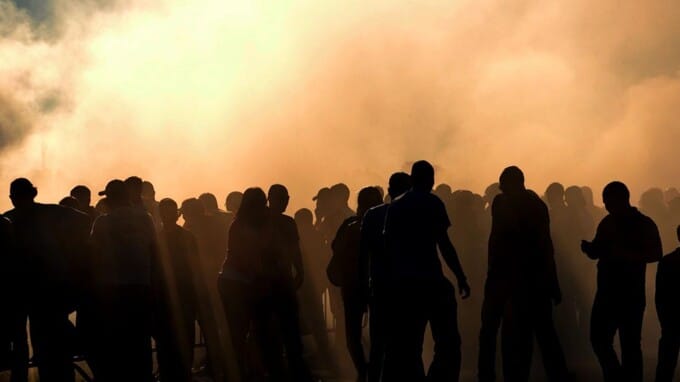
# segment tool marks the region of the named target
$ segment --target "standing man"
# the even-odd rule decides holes
[[[641,346],[641,335],[645,305],[645,280],[647,264],[659,261],[662,257],[662,244],[656,224],[649,218],[630,205],[630,194],[626,185],[620,182],[612,182],[603,189],[604,206],[609,213],[599,225],[593,242],[583,241],[581,249],[590,258],[598,261],[598,271],[597,290],[591,316],[591,342],[602,369],[605,382],[622,381],[639,382],[643,380],[643,360]],[[620,340],[622,357],[620,362],[613,347],[614,336],[618,330]]]
[[[413,164],[411,176],[413,189],[390,204],[385,226],[385,236],[387,259],[387,282],[392,286],[387,296],[387,311],[391,321],[386,333],[387,341],[383,381],[410,381],[419,382],[426,379],[422,357],[422,350],[426,325],[430,322],[435,343],[435,356],[427,374],[430,381],[458,381],[461,362],[461,343],[457,320],[457,307],[454,288],[444,275],[439,258],[439,252],[457,278],[461,296],[467,299],[470,290],[456,251],[449,239],[448,230],[450,223],[444,204],[432,191],[435,182],[434,169],[427,161],[419,161]]]
[[[93,351],[93,369],[99,382],[108,382],[128,381],[133,382],[148,382],[152,380],[151,330],[152,306],[152,265],[158,257],[158,248],[155,229],[151,216],[137,205],[132,205],[126,184],[120,180],[111,180],[100,194],[106,196],[110,211],[96,220],[92,230],[91,239],[93,250],[94,272],[97,294],[95,301],[93,331],[90,337],[95,347]]]
[[[514,382],[527,382],[530,374],[534,335],[540,347],[544,365],[549,381],[563,381],[568,375],[562,348],[556,333],[552,316],[553,303],[559,304],[561,296],[555,265],[548,210],[545,204],[534,192],[525,188],[523,172],[513,165],[505,169],[500,176],[500,188],[502,193],[495,197],[492,203],[492,224],[488,250],[488,269],[482,313],[482,327],[480,333],[480,348],[478,369],[480,382],[495,381],[496,336],[502,322],[502,345],[504,380]]]

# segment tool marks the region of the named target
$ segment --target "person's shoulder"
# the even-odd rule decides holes
[[[659,265],[660,268],[665,268],[669,267],[676,268],[680,268],[680,248],[677,248],[672,252],[666,255],[660,260]]]
[[[370,220],[383,216],[389,207],[389,204],[382,204],[371,208],[367,211],[366,212],[363,218],[365,222],[367,219]]]
[[[2,216],[7,219],[11,221],[15,217],[17,212],[16,209],[12,209],[3,213]]]

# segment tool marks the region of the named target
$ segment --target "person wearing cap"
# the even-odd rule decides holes
[[[17,317],[17,340],[15,344],[16,359],[14,379],[21,380],[27,378],[28,345],[26,339],[26,320],[30,320],[31,342],[41,381],[73,381],[75,377],[72,362],[73,351],[72,346],[73,340],[70,336],[73,331],[68,315],[76,308],[80,276],[76,271],[76,265],[82,262],[89,228],[89,217],[73,209],[53,204],[44,204],[35,202],[38,191],[28,179],[18,178],[10,184],[10,198],[14,208],[4,214],[12,223],[15,235],[16,260],[13,272],[16,282],[13,289],[17,295],[16,313]]]
[[[93,350],[93,371],[98,381],[149,381],[152,377],[151,338],[151,300],[152,265],[158,256],[158,247],[155,228],[150,215],[142,209],[131,204],[129,190],[122,180],[111,180],[101,194],[106,196],[109,212],[96,220],[93,227],[91,237],[94,261],[94,278],[97,295],[93,333],[89,336],[95,346]]]

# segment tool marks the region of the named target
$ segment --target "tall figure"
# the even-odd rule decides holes
[[[95,346],[93,353],[94,369],[98,382],[131,381],[148,382],[152,380],[151,330],[152,308],[152,266],[158,255],[158,248],[155,228],[151,216],[137,205],[132,204],[125,183],[119,180],[111,180],[100,194],[106,196],[110,211],[96,220],[92,230],[91,239],[93,247],[94,267],[94,278],[97,290],[94,327],[91,339]]]
[[[443,202],[431,192],[435,181],[433,166],[424,160],[413,164],[411,176],[413,189],[390,204],[385,226],[385,234],[387,265],[386,279],[390,286],[387,298],[387,311],[391,321],[386,334],[387,341],[383,381],[410,381],[419,382],[425,379],[422,351],[426,324],[430,323],[435,344],[435,355],[428,372],[428,379],[435,381],[457,381],[459,377],[461,357],[461,343],[457,320],[457,306],[454,288],[444,275],[439,258],[438,251],[457,278],[461,296],[468,298],[470,290],[456,251],[451,242],[447,232],[450,222]]]
[[[389,322],[389,317],[386,313],[386,298],[389,294],[390,287],[386,280],[387,266],[387,255],[385,246],[384,229],[385,222],[389,208],[389,204],[383,204],[370,209],[365,213],[361,226],[361,264],[368,264],[368,273],[362,276],[368,278],[360,282],[368,284],[369,330],[370,344],[368,382],[380,382],[384,361],[386,341],[386,328]],[[411,187],[410,175],[402,172],[392,174],[389,180],[388,192],[390,200],[395,200],[408,191]]]
[[[645,293],[645,280],[647,264],[659,261],[662,256],[662,245],[656,223],[630,205],[630,194],[628,188],[622,182],[611,182],[603,189],[603,198],[606,210],[610,213],[599,224],[595,237],[592,242],[582,241],[582,251],[594,260],[598,260],[598,271],[597,290],[592,310],[591,323],[591,344],[601,366],[605,382],[616,381],[623,381],[639,382],[643,380],[643,360],[641,346],[641,333],[646,302]],[[618,358],[613,346],[614,335],[618,332],[621,344],[621,362]]]

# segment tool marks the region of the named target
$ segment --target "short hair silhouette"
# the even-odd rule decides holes
[[[410,175],[404,172],[396,172],[390,176],[388,192],[389,196],[393,199],[405,193],[410,190],[412,186],[411,177]]]
[[[80,201],[87,200],[91,199],[91,192],[89,188],[87,186],[83,185],[78,185],[74,187],[73,187],[70,192],[70,196],[71,196]]]
[[[350,190],[348,186],[343,183],[339,183],[334,185],[330,188],[331,193],[340,201],[347,203],[349,201],[350,195]]]
[[[371,208],[382,204],[383,200],[381,195],[379,191],[376,187],[367,187],[360,190],[357,199],[358,204],[357,215],[361,217],[361,215]]]
[[[299,226],[309,226],[313,225],[314,216],[311,210],[310,210],[306,208],[302,208],[296,212],[294,216],[294,220],[296,221]]]
[[[203,193],[198,197],[199,201],[203,204],[205,210],[208,211],[216,211],[219,209],[217,200],[214,194],[210,193]]]
[[[624,210],[630,207],[630,192],[625,184],[619,181],[615,181],[606,185],[602,193],[605,206],[608,212],[615,214]]]
[[[424,160],[421,160],[414,163],[411,170],[411,179],[414,189],[422,190],[427,191],[431,191],[434,185],[435,177],[434,167],[428,162]]]
[[[509,166],[503,170],[499,178],[499,187],[501,191],[506,192],[510,192],[524,189],[524,183],[525,179],[522,171],[519,167],[515,166]]]
[[[10,187],[10,199],[34,199],[37,195],[37,188],[33,186],[30,180],[23,178],[18,178],[11,182]]]
[[[275,212],[279,213],[283,213],[286,209],[289,201],[289,194],[287,189],[284,185],[280,184],[274,184],[269,188],[268,193],[268,199],[270,208]]]
[[[71,196],[67,196],[60,200],[59,205],[75,209],[77,209],[81,206],[77,199]]]
[[[225,203],[225,207],[229,212],[233,212],[233,213],[237,212],[241,204],[242,199],[243,197],[243,193],[238,191],[232,191],[234,192],[230,192],[226,198]]]
[[[152,199],[155,195],[155,188],[153,184],[149,181],[143,181],[142,184],[142,191],[141,195],[145,198]]]
[[[179,216],[179,212],[177,203],[173,199],[169,198],[164,198],[158,203],[160,217],[164,224],[174,223],[178,220]]]
[[[143,182],[141,178],[136,176],[129,176],[124,182],[129,192],[130,198],[135,199],[141,198],[143,186],[142,187]]]

